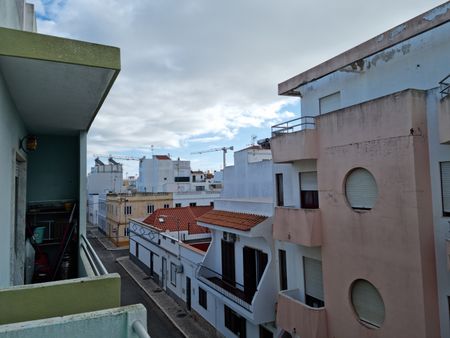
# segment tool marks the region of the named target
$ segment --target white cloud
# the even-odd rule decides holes
[[[252,127],[270,128],[270,124],[295,117],[293,112],[283,112],[286,104],[298,101],[294,99],[276,96],[278,83],[438,4],[441,1],[399,0],[395,2],[384,0],[369,3],[353,0],[331,1],[277,0],[234,0],[222,1],[200,0],[181,1],[169,0],[82,0],[42,2],[34,0],[38,12],[53,19],[37,23],[40,32],[117,46],[121,48],[122,71],[94,123],[89,134],[89,153],[102,153],[149,149],[150,145],[166,148],[234,138],[241,128]]]

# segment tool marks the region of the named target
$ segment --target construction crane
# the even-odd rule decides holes
[[[194,152],[190,153],[192,154],[201,154],[211,152],[222,151],[223,153],[223,168],[225,168],[226,164],[226,154],[228,150],[234,151],[234,147],[232,146],[229,147],[227,147],[215,148],[202,151]]]
[[[93,157],[97,159],[100,158],[107,158],[109,161],[116,162],[112,159],[130,160],[134,160],[139,161],[146,157],[145,156],[140,158],[140,157],[131,156],[125,155],[114,155],[108,154],[110,155],[100,154],[94,154]],[[118,163],[114,163],[112,164],[116,164]]]

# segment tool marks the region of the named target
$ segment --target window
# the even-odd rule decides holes
[[[363,279],[359,279],[354,281],[351,287],[351,300],[354,310],[360,321],[373,327],[379,327],[384,323],[385,312],[384,303],[378,290],[369,282]]]
[[[190,207],[195,207],[197,205],[196,202],[192,202],[190,203],[189,204]]]
[[[190,181],[190,177],[189,176],[185,177],[181,177],[181,176],[179,177],[174,177],[174,182],[188,182]]]
[[[181,203],[176,203],[175,206],[177,208],[181,207]]]
[[[212,202],[214,201],[210,202],[210,206],[214,207],[214,202]]]
[[[136,255],[135,255],[138,259],[139,257],[139,244],[140,243],[136,242],[136,250],[135,248],[136,252]]]
[[[154,205],[149,204],[148,206],[147,204],[147,214],[149,214],[153,213],[155,208]]]
[[[175,287],[176,285],[176,265],[173,263],[171,263],[170,268],[170,279],[171,285],[172,283]]]
[[[321,261],[312,258],[304,257],[303,260],[304,269],[305,291],[305,303],[309,306],[317,308],[324,306],[323,288],[322,265]]]
[[[353,209],[366,210],[370,210],[375,204],[378,194],[377,186],[375,179],[371,173],[365,169],[361,168],[356,168],[349,173],[346,179],[345,186],[345,192],[347,200],[350,205]]]
[[[323,97],[319,99],[319,104],[320,114],[324,114],[341,108],[341,97],[340,92],[337,92],[324,97]]]
[[[319,206],[318,196],[317,177],[317,172],[299,172],[300,191],[301,207],[308,209],[317,209]]]
[[[196,191],[205,191],[205,186],[196,186]]]
[[[127,215],[131,215],[132,211],[132,207],[130,206],[124,206],[124,214]]]
[[[442,198],[443,216],[450,217],[450,161],[446,161],[448,162],[440,162],[441,184]]]
[[[241,338],[246,338],[246,320],[231,309],[225,305],[224,306],[224,311],[225,327],[235,334],[239,336]]]
[[[287,251],[279,249],[281,250],[278,250],[279,254],[279,270],[280,286],[280,290],[286,290],[288,289],[287,276],[286,254],[286,252]]]
[[[170,207],[169,204],[164,204],[164,208],[169,208]]]
[[[283,183],[283,174],[279,173],[277,173],[276,176],[276,200],[277,206],[284,206],[284,202]]]
[[[192,182],[196,182],[196,177],[194,174],[192,177]]]
[[[254,295],[260,282],[268,262],[268,255],[262,251],[252,248],[245,246],[243,249],[243,266],[244,284],[244,294],[247,302],[251,303]]]
[[[264,327],[265,326],[259,325],[259,338],[273,338],[273,333]]]
[[[124,236],[129,236],[129,227],[125,227],[127,228],[124,228]]]
[[[199,301],[199,305],[203,307],[205,309],[207,309],[207,292],[203,289],[199,287],[198,291]]]

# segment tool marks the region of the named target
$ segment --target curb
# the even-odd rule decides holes
[[[169,320],[178,330],[184,337],[189,338],[189,335],[180,326],[177,322],[173,320],[165,308],[164,308],[154,299],[152,294],[148,291],[145,288],[141,283],[141,281],[136,278],[121,262],[123,260],[129,259],[128,255],[123,257],[116,258],[116,262],[120,264],[122,267],[128,274],[138,285],[148,296],[157,306],[164,314]]]

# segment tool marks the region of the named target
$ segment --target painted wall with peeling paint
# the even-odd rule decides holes
[[[336,92],[341,91],[341,109],[346,107],[409,88],[426,90],[437,87],[439,82],[450,72],[449,62],[450,48],[450,22],[424,33],[386,50],[380,52],[363,60],[363,62],[345,68],[298,88],[302,95],[301,102],[301,111],[303,115],[320,115],[319,99]]]

